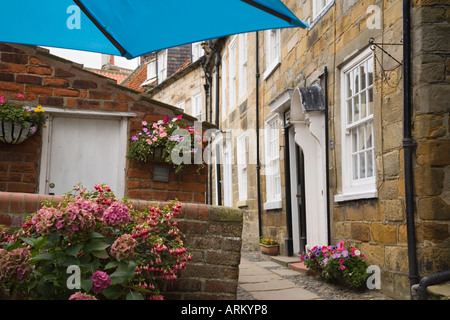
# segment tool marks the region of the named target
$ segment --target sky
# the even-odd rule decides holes
[[[49,50],[51,54],[55,55],[74,62],[82,64],[87,68],[101,69],[102,65],[102,54],[98,53],[89,52],[76,50],[63,49],[50,47],[43,47]],[[136,69],[139,64],[139,58],[128,60],[126,58],[118,56],[114,56],[114,61],[116,66],[133,70]]]

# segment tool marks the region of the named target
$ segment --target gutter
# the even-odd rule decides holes
[[[325,140],[326,146],[325,156],[326,184],[325,189],[326,187],[327,222],[327,230],[328,244],[331,244],[331,217],[330,198],[330,194],[329,171],[329,140],[330,142],[329,135],[329,129],[328,125],[329,120],[328,107],[328,69],[325,65],[324,72],[319,76],[319,80],[323,78],[324,82],[324,99],[325,111],[324,109],[325,115]]]
[[[220,53],[213,43],[210,43],[210,49],[214,52],[215,56],[215,124],[218,130],[220,130],[219,123],[219,112],[220,106],[219,97],[220,89],[219,85],[220,79],[220,72],[221,57]],[[217,183],[218,205],[221,206],[222,204],[222,193],[221,182]],[[217,180],[221,181],[220,180],[221,174],[220,161],[216,161],[216,172]],[[216,157],[220,157],[217,153],[218,149],[216,149]]]
[[[256,70],[255,74],[256,80],[256,91],[255,95],[256,103],[256,155],[257,183],[257,205],[258,217],[259,237],[262,237],[262,219],[261,200],[260,169],[261,171],[260,162],[260,148],[259,125],[259,80],[260,76],[259,67],[259,34],[256,30],[256,50],[255,54],[256,64]]]
[[[417,262],[417,253],[414,215],[413,172],[413,153],[416,146],[416,142],[412,137],[412,85],[411,76],[412,72],[411,63],[411,0],[403,0],[403,72],[404,76],[403,85],[403,142],[404,154],[405,188],[406,219],[407,235],[408,261],[409,271],[410,287],[416,285],[419,281]]]

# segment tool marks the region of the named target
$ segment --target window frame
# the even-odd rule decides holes
[[[230,110],[232,110],[236,107],[237,103],[237,64],[236,66],[237,60],[237,44],[236,37],[235,35],[228,45],[228,79],[229,83],[228,94],[228,98]]]
[[[274,71],[281,63],[281,29],[271,29],[265,31],[265,62],[266,60],[265,66],[266,68],[263,75],[263,79],[266,80]],[[270,34],[275,33],[275,38]],[[273,43],[275,40],[275,44]]]
[[[203,121],[203,110],[202,93],[198,93],[191,96],[191,108],[192,116],[197,118],[199,122],[200,121]]]
[[[342,166],[342,193],[335,196],[336,202],[360,199],[376,198],[378,196],[376,186],[376,173],[377,171],[375,159],[374,98],[374,56],[372,51],[368,48],[355,57],[348,61],[340,70],[341,88],[341,141],[342,149],[341,154]],[[365,172],[367,172],[367,160],[366,155],[371,152],[372,158],[372,176],[354,179],[355,169],[354,160],[354,156],[364,154]],[[366,97],[366,117],[354,120],[354,104],[357,97],[360,106],[359,98],[363,93]],[[361,90],[361,77],[358,69],[364,64],[367,69],[370,60],[372,64],[372,84],[366,82],[371,79],[366,69],[365,87]],[[356,70],[358,74],[358,88],[349,95],[347,75],[352,73]],[[353,132],[363,129],[366,136],[368,124],[371,128],[370,136],[371,134],[370,144],[367,143],[367,138],[361,140],[358,132],[356,145]],[[348,103],[351,99],[352,107],[351,112],[352,120],[353,121],[349,122],[349,114]],[[361,148],[360,141],[363,141],[364,148],[356,150],[354,148]],[[370,101],[370,90],[372,93],[372,101]],[[362,170],[359,164],[357,171]],[[354,78],[351,78],[352,87]],[[358,115],[362,114],[360,108]]]
[[[242,133],[244,134],[239,135],[236,139],[236,145],[237,155],[236,153],[237,161],[237,169],[239,197],[239,201],[243,201],[247,200],[248,196],[248,172],[247,168],[248,160],[247,161],[248,155],[248,137],[247,132]]]
[[[244,97],[247,92],[247,79],[248,81],[247,72],[247,48],[248,50],[247,43],[247,34],[245,33],[239,35],[239,83],[238,94],[239,98],[240,98]]]
[[[266,201],[264,205],[264,210],[280,209],[282,208],[281,179],[280,156],[280,131],[278,114],[274,114],[274,115],[265,120],[265,164],[266,186]],[[271,141],[275,143],[275,144],[271,153]]]

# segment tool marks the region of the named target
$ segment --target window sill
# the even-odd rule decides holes
[[[281,209],[282,207],[282,203],[281,199],[279,200],[272,200],[264,203],[263,206],[264,210],[270,210]]]
[[[247,207],[248,205],[248,201],[246,200],[239,200],[238,202],[237,200],[236,206],[240,208],[243,207]]]
[[[342,202],[356,200],[366,199],[377,198],[378,194],[376,190],[371,190],[373,191],[368,191],[351,193],[347,193],[339,194],[334,196],[334,202]]]
[[[279,55],[278,57],[272,64],[267,67],[263,75],[263,79],[266,80],[275,70],[281,63],[281,58]]]

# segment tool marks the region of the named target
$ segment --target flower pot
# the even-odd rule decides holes
[[[279,245],[268,245],[260,244],[260,250],[262,254],[274,256],[278,255],[279,247]]]
[[[17,144],[21,143],[30,137],[35,134],[37,128],[29,122],[19,123],[14,123],[10,121],[0,121],[0,141],[7,144]]]

